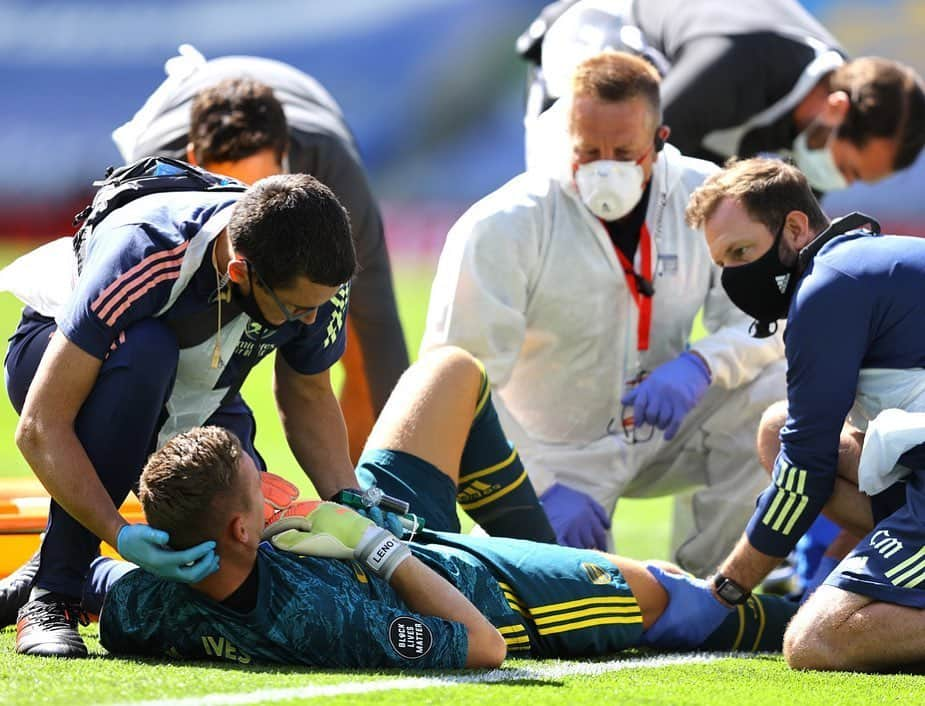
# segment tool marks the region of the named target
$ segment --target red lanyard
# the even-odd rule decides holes
[[[637,346],[639,351],[648,350],[651,325],[652,297],[640,295],[637,285],[633,265],[618,247],[614,248],[624,272],[628,286],[639,310],[637,337]],[[640,230],[639,246],[641,270],[638,274],[651,283],[653,277],[652,266],[652,241],[646,224],[644,222]]]

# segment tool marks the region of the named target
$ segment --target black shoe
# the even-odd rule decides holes
[[[19,610],[27,602],[39,566],[40,552],[36,551],[34,555],[23,565],[7,577],[0,581],[0,628],[15,624]]]
[[[58,594],[49,593],[39,598],[28,602],[19,611],[17,626],[16,652],[21,654],[58,657],[86,657],[88,653],[85,645],[77,630],[77,624],[88,625],[89,621],[85,613],[81,611],[79,601],[67,598]]]

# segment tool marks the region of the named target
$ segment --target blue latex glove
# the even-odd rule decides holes
[[[607,549],[607,535],[611,525],[611,521],[604,509],[593,499],[584,493],[561,484],[555,483],[542,494],[540,499],[559,543],[563,545],[581,548],[591,548],[603,550]]]
[[[650,564],[646,567],[668,593],[669,601],[665,610],[655,623],[643,633],[640,644],[655,646],[665,649],[690,649],[699,647],[720,625],[734,609],[719,601],[714,595],[708,582],[685,574],[669,573],[654,565]]]
[[[401,538],[405,533],[405,529],[398,515],[392,512],[384,511],[378,506],[362,509],[355,509],[359,514],[371,520],[378,526],[389,531],[397,537]]]
[[[366,509],[352,508],[372,521],[378,526],[388,530],[397,537],[402,538],[405,532],[405,529],[398,515],[392,512],[382,510],[381,508],[376,506]],[[355,470],[355,474],[360,490],[364,491],[378,484],[373,473],[363,467]]]
[[[702,359],[694,353],[684,352],[676,358],[658,367],[622,398],[622,404],[634,407],[634,420],[637,427],[648,424],[665,431],[664,438],[669,441],[675,436],[685,416],[700,402],[711,382],[710,371]]]
[[[216,545],[215,541],[207,541],[184,550],[173,550],[168,547],[169,535],[165,532],[143,524],[130,524],[122,527],[117,536],[117,550],[123,558],[160,577],[184,583],[195,583],[215,572],[219,567],[219,558],[214,550]]]

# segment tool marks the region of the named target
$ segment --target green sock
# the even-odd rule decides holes
[[[462,455],[457,493],[457,500],[464,511],[490,535],[556,543],[555,535],[517,453],[504,434],[491,398],[490,385],[482,368],[482,383],[473,422]]]
[[[782,596],[766,594],[752,594],[745,604],[738,606],[706,640],[699,648],[710,651],[774,652],[781,652],[784,633],[790,620],[799,607],[798,603],[789,600]]]

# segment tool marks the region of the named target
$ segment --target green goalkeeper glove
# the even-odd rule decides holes
[[[304,556],[327,557],[342,559],[357,559],[379,577],[389,580],[397,567],[411,555],[410,549],[392,534],[349,508],[330,502],[298,503],[280,518],[265,529],[262,539],[268,539],[277,548]]]

